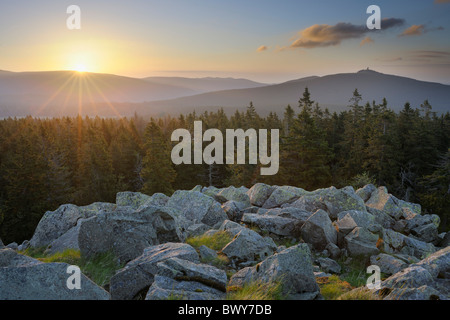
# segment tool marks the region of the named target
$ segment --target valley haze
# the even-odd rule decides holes
[[[136,113],[145,116],[154,116],[186,114],[195,110],[197,112],[214,111],[222,107],[227,114],[244,109],[252,102],[258,112],[264,115],[271,111],[281,114],[288,104],[295,108],[298,104],[298,100],[305,88],[309,88],[313,100],[323,108],[338,112],[346,110],[353,92],[356,88],[362,96],[362,103],[380,103],[383,98],[387,99],[388,107],[399,112],[408,101],[413,108],[417,108],[427,99],[436,113],[444,113],[450,110],[450,85],[417,80],[405,77],[380,73],[369,69],[351,73],[342,73],[323,76],[312,76],[275,84],[266,84],[245,79],[225,78],[212,78],[157,77],[135,78],[110,74],[68,71],[16,72],[0,71],[0,117],[20,117],[29,115],[38,117],[81,116],[119,117],[130,116]]]

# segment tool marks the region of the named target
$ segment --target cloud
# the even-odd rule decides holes
[[[424,50],[416,50],[418,51],[413,51],[412,54],[417,57],[426,58],[450,58],[450,52],[446,51],[442,51]]]
[[[403,32],[400,36],[405,36],[422,35],[425,31],[425,25],[421,24],[422,25],[413,25],[405,30]]]
[[[375,59],[375,61],[388,62],[394,62],[401,61],[404,59],[401,57],[394,57],[392,58],[379,58]]]
[[[262,52],[268,50],[268,47],[264,45],[263,45],[259,47],[258,46],[257,52]]]
[[[383,29],[387,29],[395,27],[404,25],[405,21],[404,19],[394,18],[385,18],[381,20],[381,28]]]
[[[422,35],[425,33],[433,31],[438,31],[443,30],[445,29],[441,26],[433,28],[429,28],[427,27],[423,24],[419,25],[413,25],[405,30],[398,36],[407,36]]]
[[[361,38],[371,31],[364,25],[355,25],[350,23],[340,22],[335,25],[321,24],[315,24],[303,30],[298,33],[298,38],[291,44],[290,48],[312,48],[334,46],[338,45],[344,40]],[[381,23],[382,30],[387,29],[404,24],[404,20],[395,18],[384,18]]]
[[[361,41],[360,46],[361,46],[372,43],[375,41],[370,37],[368,36],[366,37]]]
[[[449,3],[450,3],[450,0],[435,0],[434,3],[438,4]]]

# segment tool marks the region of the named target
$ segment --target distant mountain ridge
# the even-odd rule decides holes
[[[146,106],[151,109],[161,111],[169,106],[177,111],[194,108],[198,110],[217,107],[242,108],[248,105],[251,100],[257,110],[266,113],[270,111],[282,111],[289,104],[293,107],[297,106],[299,98],[307,86],[311,94],[311,98],[322,107],[327,108],[331,111],[339,111],[346,110],[353,92],[357,88],[363,99],[362,103],[375,101],[380,104],[383,98],[387,99],[389,107],[396,111],[401,110],[406,102],[410,102],[413,107],[419,107],[427,98],[433,107],[433,111],[442,112],[450,111],[450,85],[421,81],[405,77],[385,74],[370,70],[362,70],[355,73],[346,73],[336,74],[319,77],[308,77],[268,86],[248,89],[230,90],[208,93],[164,101],[152,102]]]
[[[12,72],[0,70],[0,117],[33,115],[43,117],[86,115],[107,117],[130,116],[136,112],[142,115],[155,115],[188,113],[194,111],[216,110],[223,107],[228,114],[237,109],[243,109],[252,101],[257,111],[263,115],[271,111],[282,113],[287,105],[296,106],[306,86],[311,93],[311,98],[324,108],[328,108],[332,112],[346,110],[353,92],[357,88],[363,99],[362,103],[375,101],[379,104],[385,97],[391,110],[399,111],[407,101],[415,108],[428,99],[434,110],[439,113],[450,111],[450,85],[422,81],[394,75],[385,74],[370,70],[364,70],[354,73],[343,73],[324,76],[312,76],[271,85],[260,83],[245,79],[220,78],[149,77],[140,79],[109,74],[91,73],[80,73],[72,71],[24,72]]]
[[[173,85],[184,88],[190,89],[198,92],[199,94],[209,92],[216,91],[237,89],[252,88],[266,86],[269,84],[260,83],[246,79],[226,78],[211,77],[197,78],[175,77],[146,77],[148,78],[143,78],[143,80],[154,83]]]

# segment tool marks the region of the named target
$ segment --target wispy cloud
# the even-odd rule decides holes
[[[394,62],[401,61],[404,59],[401,57],[394,57],[392,58],[379,58],[375,59],[375,61],[386,62]]]
[[[355,25],[350,23],[340,22],[335,25],[321,24],[315,24],[303,30],[298,33],[298,38],[291,44],[290,48],[312,48],[334,46],[341,44],[342,41],[350,39],[355,39],[364,37],[367,33],[372,32],[364,25]],[[403,25],[404,23],[404,19],[390,18],[386,18],[382,20],[381,26],[383,30]]]
[[[267,46],[263,45],[259,47],[258,47],[256,51],[258,52],[262,52],[268,50],[269,48]]]
[[[405,30],[399,35],[401,36],[405,36],[422,35],[425,31],[425,25],[421,24],[422,25],[413,25]]]
[[[412,52],[412,55],[416,57],[422,58],[441,59],[450,59],[450,52],[448,51],[442,51],[424,50],[417,50]]]
[[[449,3],[450,3],[450,0],[435,0],[434,3],[438,4]]]
[[[374,40],[370,37],[369,36],[365,37],[360,43],[360,46],[366,45],[372,43],[374,43]]]
[[[413,25],[408,28],[402,32],[399,36],[413,36],[422,35],[425,33],[433,31],[444,30],[444,29],[442,26],[433,28],[429,28],[427,27],[423,24],[419,25]]]

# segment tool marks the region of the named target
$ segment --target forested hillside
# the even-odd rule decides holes
[[[306,89],[297,106],[287,106],[282,117],[273,112],[266,117],[258,116],[257,107],[250,103],[246,111],[236,113],[230,117],[223,111],[150,119],[139,117],[116,119],[90,118],[10,118],[0,121],[0,238],[6,243],[30,239],[37,224],[45,212],[66,203],[85,205],[95,202],[113,202],[118,191],[140,191],[147,194],[161,192],[169,195],[176,189],[190,189],[197,185],[222,187],[229,185],[249,187],[259,182],[275,185],[289,185],[311,190],[324,187],[352,185],[357,188],[367,183],[386,186],[396,197],[421,204],[423,212],[438,214],[441,218],[441,227],[448,230],[450,201],[450,113],[436,115],[426,100],[419,109],[412,109],[407,101],[399,113],[393,112],[387,100],[365,104],[356,89],[345,112],[331,113],[311,100],[310,92]],[[223,131],[228,128],[280,129],[280,170],[276,176],[261,176],[258,165],[174,165],[170,157],[171,149],[176,143],[169,140],[174,129],[183,128],[192,130],[195,119],[203,121],[203,129],[217,128]]]

